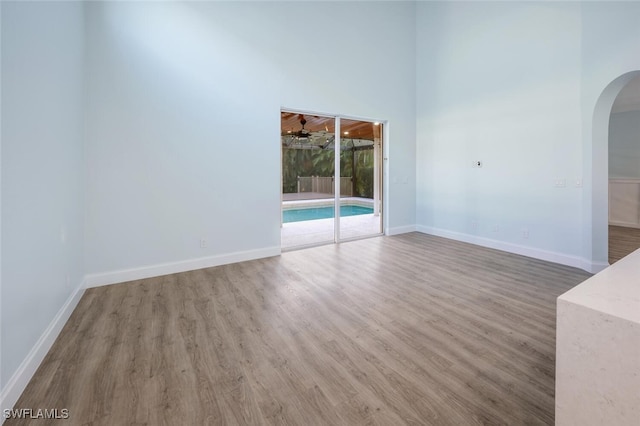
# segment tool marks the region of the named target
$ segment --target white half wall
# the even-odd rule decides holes
[[[637,250],[605,270],[571,289],[557,298],[555,409],[555,422],[556,426],[577,425],[602,425],[637,426],[640,416],[640,317],[640,250]]]
[[[82,4],[70,2],[1,2],[1,98],[2,108],[1,219],[2,285],[0,343],[1,368],[0,389],[2,409],[12,406],[51,345],[81,294],[83,271],[84,190],[83,184],[84,56],[84,21]]]
[[[415,36],[413,3],[183,2],[98,2],[86,4],[88,100],[86,273],[97,276],[142,267],[272,249],[280,245],[280,109],[285,108],[332,113],[388,121],[388,171],[391,182],[387,190],[389,228],[415,225]],[[207,239],[207,248],[200,248],[200,238]]]

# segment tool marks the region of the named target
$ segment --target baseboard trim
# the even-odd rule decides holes
[[[583,264],[580,268],[588,272],[595,274],[600,272],[610,266],[611,265],[607,262],[598,262],[590,261],[586,259],[582,258]]]
[[[615,226],[633,228],[640,228],[640,224],[639,223],[631,222],[625,222],[613,221],[609,221],[608,225],[609,224],[611,226]]]
[[[386,233],[387,236],[391,236],[396,235],[413,232],[416,232],[416,225],[406,225],[408,226],[395,227],[391,228],[387,228]]]
[[[88,274],[85,278],[86,287],[88,288],[108,285],[149,278],[200,269],[262,258],[277,256],[281,254],[281,247],[268,247],[268,248],[238,252],[219,255],[153,265],[136,268],[115,271],[95,274]]]
[[[0,406],[2,411],[13,408],[58,336],[74,310],[84,293],[86,283],[82,282],[80,286],[76,288],[58,312],[10,379],[5,387],[0,394]],[[4,416],[1,416],[2,420],[0,423],[4,423]]]
[[[443,229],[424,226],[417,226],[417,231],[423,233],[455,240],[520,255],[564,265],[579,268],[591,273],[597,273],[609,266],[607,263],[597,262],[593,262],[584,258],[546,250],[534,248],[487,238]]]

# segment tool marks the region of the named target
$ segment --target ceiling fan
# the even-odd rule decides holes
[[[325,130],[315,131],[313,132],[305,128],[307,122],[303,114],[298,114],[301,129],[296,131],[290,130],[282,133],[283,143],[288,147],[294,145],[300,148],[313,148],[326,149],[334,139],[333,135],[328,134],[329,129],[325,126]]]
[[[301,129],[295,132],[291,130],[286,132],[281,135],[284,136],[289,136],[297,138],[297,139],[310,138],[311,134],[311,132],[307,129],[305,129],[305,125],[307,122],[303,115],[299,114],[300,121],[301,125]]]

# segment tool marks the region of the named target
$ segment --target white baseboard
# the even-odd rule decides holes
[[[270,247],[268,248],[238,252],[220,255],[167,263],[146,266],[142,267],[88,275],[85,278],[86,287],[89,288],[160,276],[200,269],[233,263],[281,255],[281,247]]]
[[[451,239],[516,254],[573,267],[579,268],[591,273],[597,273],[609,266],[608,263],[594,262],[584,258],[546,250],[525,246],[468,234],[436,228],[418,225],[416,230],[419,232]]]
[[[386,233],[389,236],[402,234],[412,232],[416,232],[416,225],[407,225],[409,226],[404,226],[391,228],[387,228]]]
[[[600,272],[610,266],[611,265],[607,262],[600,262],[592,261],[582,258],[583,264],[579,267],[582,269],[588,272],[595,274]]]
[[[80,286],[73,292],[61,308],[8,382],[0,394],[1,419],[0,424],[4,422],[5,418],[1,414],[4,410],[13,408],[24,390],[53,344],[83,295],[85,290],[85,285],[83,281]]]
[[[640,228],[640,224],[639,223],[631,222],[623,222],[613,221],[609,221],[608,225],[615,226],[625,227],[634,228]]]

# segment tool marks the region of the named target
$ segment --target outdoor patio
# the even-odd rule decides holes
[[[295,247],[322,243],[327,242],[333,242],[334,234],[334,218],[329,218],[287,223],[283,223],[281,230],[281,245],[282,249],[287,249]],[[381,234],[380,216],[374,216],[374,214],[363,214],[365,215],[346,216],[340,218],[340,235],[341,239],[346,239]]]

